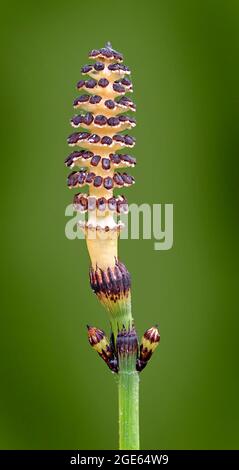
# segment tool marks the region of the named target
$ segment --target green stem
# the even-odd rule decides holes
[[[118,378],[119,404],[119,450],[139,450],[139,375],[135,368],[135,363],[136,359],[134,354],[120,360]]]

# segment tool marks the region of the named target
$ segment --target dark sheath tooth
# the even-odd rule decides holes
[[[85,74],[91,71],[92,70],[92,66],[90,65],[84,65],[81,69],[81,73],[84,74]]]
[[[95,176],[93,184],[95,187],[100,187],[102,185],[103,179],[101,176],[97,175],[98,176]]]
[[[121,160],[120,155],[116,154],[110,154],[109,156],[112,162],[113,163],[117,165],[118,164],[120,164]]]
[[[111,145],[112,143],[112,139],[108,136],[104,136],[103,138],[102,136],[101,143],[104,145]]]
[[[77,185],[78,181],[78,172],[73,172],[68,176],[67,180],[67,184],[69,187],[73,187]]]
[[[113,86],[113,90],[119,93],[124,93],[125,91],[124,85],[123,87],[120,83],[114,83]]]
[[[124,143],[125,141],[125,139],[123,135],[117,134],[113,136],[113,140],[117,142],[121,142]]]
[[[125,185],[124,184],[124,181],[120,173],[115,173],[113,177],[113,179],[116,185],[121,186]]]
[[[78,183],[79,185],[83,185],[85,181],[86,176],[86,172],[84,171],[80,171],[78,174]]]
[[[85,182],[89,184],[92,183],[95,177],[95,173],[93,172],[89,172],[86,174],[86,178]]]
[[[101,71],[104,70],[105,65],[101,62],[96,62],[94,65],[94,69],[97,71]]]
[[[109,199],[108,202],[108,206],[109,210],[114,211],[116,211],[117,206],[117,202],[115,197],[113,197]]]
[[[77,84],[77,89],[78,89],[82,88],[85,84],[85,80],[80,80]]]
[[[91,160],[91,165],[93,166],[97,166],[99,162],[101,159],[102,158],[98,155],[94,155]]]
[[[116,105],[116,103],[112,100],[106,100],[104,104],[105,104],[105,106],[109,109],[114,109]]]
[[[105,116],[101,115],[97,115],[94,120],[94,122],[97,126],[98,125],[102,126],[107,124],[107,118]]]
[[[84,122],[86,125],[90,125],[93,121],[94,119],[92,114],[91,113],[87,113],[84,117]]]
[[[120,122],[118,117],[113,117],[109,118],[107,122],[109,123],[107,124],[111,126],[115,126],[119,125]]]
[[[135,141],[136,140],[132,137],[128,135],[125,135],[124,137],[124,141],[126,145],[130,145],[128,146],[134,145]]]
[[[73,105],[76,106],[80,103],[87,102],[89,101],[90,97],[91,96],[84,94],[86,95],[82,95],[74,100]]]
[[[96,198],[91,196],[89,196],[88,199],[88,210],[91,211],[96,209]]]
[[[102,158],[101,165],[102,163],[102,168],[105,170],[109,170],[111,165],[110,164],[110,159],[108,158]]]
[[[88,88],[93,88],[97,85],[97,81],[95,79],[91,79],[85,82],[85,87]]]
[[[104,88],[108,86],[109,82],[106,78],[102,78],[98,81],[98,85]]]
[[[102,211],[105,211],[106,207],[106,203],[107,203],[106,199],[103,197],[102,197],[98,199],[97,202],[97,208]]]
[[[100,142],[100,136],[99,136],[96,134],[91,134],[88,139],[89,142],[91,143],[95,143],[95,144],[99,142]]]
[[[105,189],[109,190],[113,188],[113,179],[111,177],[108,177],[104,178],[104,185]]]
[[[98,104],[102,99],[102,97],[98,95],[93,95],[92,97],[91,95],[89,102],[92,104]]]

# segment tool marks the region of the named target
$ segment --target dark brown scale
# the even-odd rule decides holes
[[[100,48],[100,55],[101,55],[106,58],[110,58],[114,57],[114,56],[111,50],[110,50],[106,48],[102,48],[101,50]]]
[[[82,150],[81,152],[82,158],[87,160],[88,159],[92,158],[94,154],[93,153],[93,152],[85,150]]]
[[[67,180],[67,184],[69,187],[73,187],[77,185],[78,181],[78,172],[73,172],[68,176]]]
[[[126,87],[132,86],[132,82],[128,79],[126,78],[125,78],[121,79],[122,86],[123,85],[128,86]]]
[[[102,168],[105,170],[109,170],[111,165],[110,163],[111,163],[109,158],[102,158],[101,165],[102,163]]]
[[[97,115],[94,120],[94,122],[96,125],[103,126],[107,124],[107,118],[103,115]]]
[[[129,175],[126,173],[122,173],[122,175],[121,175],[125,184],[129,185],[133,184],[134,180],[134,178],[130,175]]]
[[[127,122],[128,120],[128,116],[124,115],[120,115],[118,118],[120,122]]]
[[[113,179],[111,177],[108,177],[104,178],[104,185],[105,189],[109,190],[113,188]]]
[[[90,97],[91,96],[84,94],[86,95],[82,95],[74,100],[73,105],[76,106],[80,103],[87,102],[89,101]]]
[[[111,145],[112,143],[112,138],[108,136],[104,136],[103,138],[102,136],[101,143],[104,145]]]
[[[105,211],[106,209],[107,202],[105,198],[103,197],[102,197],[98,199],[97,202],[97,208],[102,211]]]
[[[130,156],[130,155],[125,154],[123,155],[122,153],[121,158],[121,160],[128,163],[132,165],[135,165],[136,163],[136,159]]]
[[[100,51],[98,50],[94,49],[89,53],[89,57],[95,57],[100,54]]]
[[[89,73],[92,69],[92,65],[84,65],[81,69],[81,73],[84,74],[85,74]]]
[[[124,185],[124,181],[120,173],[115,173],[113,177],[113,179],[116,185],[118,186],[122,186]]]
[[[104,70],[105,66],[102,62],[97,62],[94,64],[94,68],[96,71],[100,71]]]
[[[68,144],[75,144],[77,143],[79,139],[79,134],[77,133],[75,133],[71,135],[68,138]]]
[[[89,102],[92,104],[98,104],[102,99],[102,97],[98,95],[93,95],[92,97],[91,95]]]
[[[86,172],[84,171],[80,171],[78,174],[78,183],[79,185],[83,185],[85,182],[86,176]]]
[[[124,143],[125,139],[123,135],[117,134],[113,136],[113,139],[114,141]]]
[[[84,117],[84,122],[83,120],[84,124],[86,124],[88,126],[93,122],[94,118],[92,114],[93,113],[87,113]]]
[[[93,88],[97,85],[97,81],[95,79],[91,79],[85,82],[85,87],[88,88],[92,89]]]
[[[105,104],[105,106],[109,109],[114,109],[116,105],[114,101],[109,99],[110,100],[106,100],[104,104]]]
[[[72,125],[77,126],[78,126],[84,122],[84,116],[82,115],[77,115],[75,116],[71,119],[71,121]]]
[[[95,176],[93,184],[95,187],[99,187],[101,186],[103,182],[103,178],[101,176],[97,175],[98,176]]]
[[[122,70],[126,72],[130,72],[130,71],[129,67],[126,66],[122,64],[119,64],[119,68]]]
[[[86,212],[88,208],[88,202],[87,198],[83,196],[79,193],[80,194],[76,194],[74,197],[73,203],[77,206],[78,210]]]
[[[88,141],[95,144],[100,142],[100,136],[96,134],[91,134],[88,139]]]
[[[91,162],[90,162],[92,166],[97,166],[99,163],[101,159],[102,158],[98,155],[94,155],[91,160]]]
[[[121,160],[120,155],[116,154],[111,154],[109,155],[112,162],[112,163],[118,165],[116,164],[120,164]]]
[[[98,84],[99,86],[104,88],[108,86],[109,85],[109,81],[105,78],[101,78],[98,82]]]
[[[93,172],[89,172],[86,174],[86,178],[85,182],[89,184],[90,184],[94,181],[95,175],[95,173]]]
[[[131,146],[135,144],[135,139],[132,137],[128,135],[125,135],[124,137],[124,141],[127,146],[129,146],[127,145]]]
[[[108,125],[113,126],[118,126],[120,122],[119,118],[117,117],[110,117],[112,118],[108,118],[107,123],[108,121]]]
[[[128,210],[128,205],[125,199],[121,200],[118,200],[117,203],[117,212],[120,213],[126,213]]]
[[[91,211],[95,210],[96,208],[96,198],[94,197],[89,196],[88,199],[88,210]]]
[[[77,84],[77,89],[79,89],[83,87],[84,87],[85,83],[85,80],[80,80]]]
[[[124,96],[122,97],[116,102],[120,105],[124,107],[128,107],[134,110],[136,109],[135,104],[127,97]]]
[[[109,210],[114,211],[116,211],[117,207],[117,202],[115,197],[113,197],[109,199],[108,202],[108,206]]]
[[[108,65],[108,69],[111,71],[116,71],[120,69],[120,64],[116,63],[114,64],[110,64]]]
[[[125,93],[125,90],[124,85],[123,87],[120,83],[116,83],[116,81],[113,85],[113,90],[117,92],[118,93]]]
[[[82,153],[79,151],[75,151],[71,153],[65,160],[65,165],[68,167],[70,167],[74,162],[76,160],[82,156]]]

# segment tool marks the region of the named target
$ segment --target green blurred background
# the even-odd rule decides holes
[[[0,33],[3,52],[1,66],[1,119],[2,177],[1,184],[2,218],[1,241],[1,327],[0,448],[5,449],[117,449],[117,392],[114,378],[88,345],[85,327],[87,322],[108,330],[106,314],[90,290],[88,282],[88,257],[84,241],[66,239],[64,232],[66,220],[64,213],[73,196],[65,186],[66,171],[63,162],[69,151],[65,140],[70,132],[69,120],[73,113],[72,102],[76,95],[75,84],[80,77],[80,67],[88,62],[87,54],[90,49],[100,47],[108,40],[125,55],[125,63],[131,67],[137,106],[137,145],[132,153],[137,157],[138,165],[134,171],[137,184],[126,192],[130,202],[174,203],[174,247],[169,251],[154,251],[152,240],[121,240],[120,256],[131,272],[133,280],[133,309],[139,334],[156,322],[160,324],[161,344],[150,365],[141,375],[141,445],[143,449],[208,449],[239,448],[238,357],[238,207],[238,158],[239,6],[237,1],[183,0],[114,3],[110,1],[28,2],[3,2]]]

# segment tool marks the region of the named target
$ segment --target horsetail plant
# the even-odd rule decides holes
[[[108,42],[104,48],[90,51],[89,58],[95,61],[92,65],[84,65],[81,70],[82,74],[91,77],[86,80],[80,80],[77,85],[77,89],[84,92],[74,102],[74,108],[81,112],[72,118],[71,125],[75,128],[82,128],[86,130],[71,134],[68,139],[68,145],[81,148],[69,154],[65,161],[66,166],[70,168],[80,167],[78,171],[72,171],[67,180],[69,188],[89,186],[89,194],[78,193],[74,197],[75,210],[88,215],[88,220],[79,222],[84,232],[91,262],[90,273],[90,284],[95,294],[108,312],[111,328],[110,340],[103,331],[88,325],[88,335],[89,343],[105,362],[117,379],[119,395],[119,448],[123,450],[139,450],[139,374],[147,364],[160,340],[159,332],[156,326],[149,329],[145,332],[139,345],[131,310],[131,279],[128,270],[118,258],[118,236],[123,223],[117,220],[120,213],[129,211],[125,196],[115,196],[112,190],[130,186],[134,183],[134,178],[127,173],[116,171],[125,167],[135,167],[136,161],[133,156],[116,152],[126,147],[132,148],[135,144],[135,138],[121,132],[134,128],[137,121],[130,115],[124,113],[136,110],[135,103],[125,94],[132,91],[132,84],[128,77],[130,73],[129,68],[122,64],[123,55],[113,49]]]

